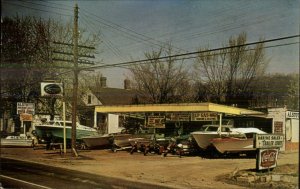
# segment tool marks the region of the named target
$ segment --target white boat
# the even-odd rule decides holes
[[[8,136],[5,138],[1,138],[1,147],[32,147],[33,143],[33,141],[31,137],[27,136]]]
[[[47,140],[51,139],[52,140],[63,140],[64,130],[64,121],[56,120],[52,121],[51,121],[38,125],[35,126],[35,132],[38,137]],[[76,123],[76,139],[81,141],[82,137],[90,136],[98,134],[97,130],[93,128],[82,125],[78,123]],[[66,139],[69,140],[71,139],[72,123],[71,121],[65,121],[66,125]]]
[[[257,150],[253,147],[254,139],[255,134],[265,134],[267,133],[256,128],[233,128],[231,131],[236,132],[241,134],[239,136],[231,137],[223,137],[211,139],[211,144],[221,153],[230,153],[245,152],[253,151]]]
[[[224,136],[234,136],[238,135],[238,133],[231,131],[232,125],[222,125],[220,129],[220,125],[203,125],[200,131],[196,131],[191,133],[191,134],[200,148],[205,150],[211,143],[211,139],[215,138],[219,138],[221,135]]]
[[[104,134],[100,135],[94,135],[90,136],[82,137],[82,139],[87,147],[92,149],[97,148],[101,148],[108,147],[112,145],[113,137],[112,135],[108,134]]]

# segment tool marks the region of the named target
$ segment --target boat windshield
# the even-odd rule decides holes
[[[214,126],[204,126],[202,127],[201,127],[200,131],[217,131],[218,129],[218,127]]]
[[[218,127],[214,127],[210,126],[211,127],[206,127],[208,128],[204,131],[217,131],[218,129]]]
[[[49,121],[49,124],[56,126],[63,126],[64,124],[64,122],[62,121]],[[67,122],[66,120],[66,126],[72,126],[72,123],[71,122]]]
[[[210,126],[204,126],[199,130],[202,131],[218,131],[219,127],[220,126],[214,126],[208,125]],[[230,132],[230,128],[228,127],[224,127],[224,126],[220,129],[222,129],[222,132]]]

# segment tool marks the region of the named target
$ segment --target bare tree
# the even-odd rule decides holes
[[[70,70],[73,66],[72,62],[58,61],[54,61],[54,51],[61,51],[66,53],[66,55],[55,55],[59,58],[66,58],[67,54],[72,53],[72,46],[60,46],[53,43],[55,41],[59,41],[65,43],[72,43],[72,29],[71,24],[64,25],[64,24],[58,21],[46,20],[39,19],[32,17],[19,17],[17,16],[12,18],[8,17],[3,18],[3,22],[1,24],[2,30],[1,63],[1,93],[6,95],[5,101],[9,100],[12,105],[16,104],[16,102],[38,102],[44,104],[41,106],[40,112],[54,114],[55,107],[61,106],[55,102],[55,99],[45,99],[39,98],[40,94],[40,82],[46,79],[52,79],[64,81],[65,86],[66,96],[70,96],[71,89],[72,89],[70,80],[73,76],[72,72],[67,73],[66,71],[69,66]],[[90,36],[85,34],[82,29],[80,37],[80,41],[84,45],[89,45],[91,46],[99,42],[98,36]],[[91,53],[91,50],[86,50],[79,53],[86,54]],[[4,98],[0,98],[2,104]],[[72,60],[72,56],[67,57]]]
[[[264,47],[263,43],[259,43],[253,48],[245,45],[247,40],[246,33],[242,33],[237,37],[230,37],[228,44],[228,48],[223,48],[219,53],[204,51],[208,49],[199,49],[205,53],[199,53],[195,63],[195,69],[199,74],[199,80],[205,84],[206,88],[214,98],[212,99],[219,103],[225,103],[229,104],[236,103],[241,105],[242,101],[247,101],[251,94],[249,90],[249,86],[255,78],[263,74],[265,70],[267,63],[264,52]]]
[[[198,83],[198,93],[205,94],[207,96],[201,99],[205,100],[210,101],[210,100],[218,102],[223,102],[225,98],[226,91],[227,91],[226,85],[227,83],[225,78],[228,71],[226,59],[227,54],[226,50],[222,50],[222,52],[218,55],[215,54],[211,52],[207,51],[198,55],[196,60],[195,69],[198,72],[195,74],[195,78],[199,80]]]
[[[164,103],[183,102],[189,100],[189,96],[190,86],[188,74],[187,70],[184,66],[183,61],[179,62],[174,58],[168,58],[163,60],[157,59],[163,55],[171,56],[172,50],[171,45],[168,45],[167,48],[162,48],[158,51],[154,51],[145,53],[145,57],[150,61],[145,64],[134,65],[130,69],[132,76],[133,86],[139,91],[140,91],[143,98],[144,103]]]
[[[288,108],[292,110],[296,110],[299,111],[299,74],[291,74],[291,79],[290,77],[288,88],[286,102]]]
[[[299,110],[299,74],[282,74],[276,73],[278,74],[271,74],[256,78],[254,83],[250,85],[251,90],[253,93],[253,98],[251,101],[251,107],[257,108],[278,107],[282,107],[287,106],[288,109],[293,110]]]

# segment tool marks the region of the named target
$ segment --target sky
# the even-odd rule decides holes
[[[2,16],[29,15],[46,19],[56,19],[68,22],[73,21],[75,2],[79,8],[79,27],[91,33],[101,33],[102,42],[97,48],[97,55],[95,61],[107,64],[112,64],[145,59],[144,53],[157,50],[168,43],[172,45],[175,54],[194,52],[202,48],[218,48],[223,47],[231,36],[236,36],[243,32],[247,32],[247,43],[256,42],[262,39],[268,40],[291,36],[299,35],[299,18],[300,8],[298,0],[182,0],[98,0],[56,1],[52,0],[30,1],[2,0],[1,12]],[[299,37],[265,44],[268,46],[276,46],[271,48],[265,48],[269,62],[266,73],[299,73]],[[119,68],[111,68],[99,70],[107,79],[108,87],[122,88],[124,79],[129,75],[128,70]],[[184,63],[191,67],[194,61],[190,59]]]

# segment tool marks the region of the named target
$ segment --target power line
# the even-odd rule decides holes
[[[80,68],[80,70],[85,71],[96,69],[105,68],[120,67],[124,68],[126,66],[134,64],[143,63],[148,63],[149,61],[170,58],[182,57],[190,55],[200,54],[202,53],[218,51],[228,49],[240,47],[245,46],[249,46],[257,44],[266,43],[294,38],[300,37],[300,35],[292,35],[294,36],[289,36],[278,38],[267,40],[249,43],[248,43],[241,45],[232,46],[228,47],[224,47],[206,50],[187,53],[179,54],[168,56],[161,57],[153,59],[149,59],[132,61],[119,63],[111,64],[107,64],[99,66],[88,67],[84,68]],[[280,44],[271,46],[263,47],[266,48],[270,48],[283,46],[288,45],[295,44],[297,43],[289,43],[285,44]],[[40,82],[40,81],[36,82],[33,82],[29,84],[13,89],[10,90],[10,92],[28,85],[32,85],[37,83]],[[71,73],[73,71],[71,70],[67,70],[69,71],[62,72],[57,74],[57,76]],[[186,59],[195,58],[198,56],[194,56],[195,57],[184,58],[180,58],[182,59]],[[5,94],[9,92],[9,91],[1,93],[1,94]]]
[[[38,4],[35,0],[35,2],[24,0],[19,0],[22,2],[35,5],[41,6],[45,7],[58,9],[63,10],[70,11],[71,14],[72,10],[71,8],[64,8],[60,6],[60,7],[53,6],[51,5],[47,5],[39,3]]]
[[[123,56],[120,54],[122,54],[120,50],[116,47],[114,45],[110,40],[105,37],[104,33],[101,33],[99,30],[100,34],[99,32],[100,38],[101,36],[103,37],[103,41],[105,45],[109,48],[114,55],[118,57],[122,60],[122,59],[124,60]],[[86,22],[82,23],[89,27],[96,33],[97,33],[96,28],[95,30],[95,25],[91,24],[90,23],[85,17],[84,15],[83,17],[80,17]],[[104,40],[105,39],[107,40]]]
[[[119,31],[138,38],[144,42],[147,42],[157,46],[162,47],[167,44],[166,42],[162,42],[155,39],[139,33],[133,30],[112,22],[102,18],[97,15],[91,13],[89,14],[93,16],[97,18],[99,18],[95,21],[97,21],[100,23],[104,24],[104,25],[112,28]],[[173,46],[171,46],[179,50],[184,51],[186,50]],[[83,8],[82,8],[82,10],[86,10],[86,12],[91,12],[87,10]],[[86,14],[88,18],[89,16],[84,12],[82,13]],[[101,19],[102,21],[100,21]],[[145,40],[146,39],[148,40]],[[152,42],[153,41],[155,42]]]
[[[121,63],[109,64],[98,66],[91,67],[88,69],[93,69],[106,68],[111,67],[128,65],[146,62],[149,62],[155,60],[160,60],[170,58],[174,58],[187,56],[191,55],[204,53],[218,51],[222,50],[235,48],[239,47],[248,46],[265,43],[284,40],[294,38],[299,37],[300,35],[292,35],[294,36],[290,36],[278,38],[267,40],[249,43],[247,43],[240,45],[231,46],[218,48],[205,50],[201,51],[197,51],[186,53],[172,55],[149,59],[140,60],[124,62]]]
[[[22,7],[38,11],[43,12],[48,12],[54,14],[56,14],[64,16],[72,17],[72,15],[71,15],[60,13],[53,11],[45,10],[36,8],[30,7],[23,5],[17,4],[13,2],[9,2],[11,1],[5,3],[7,3],[13,5]]]

